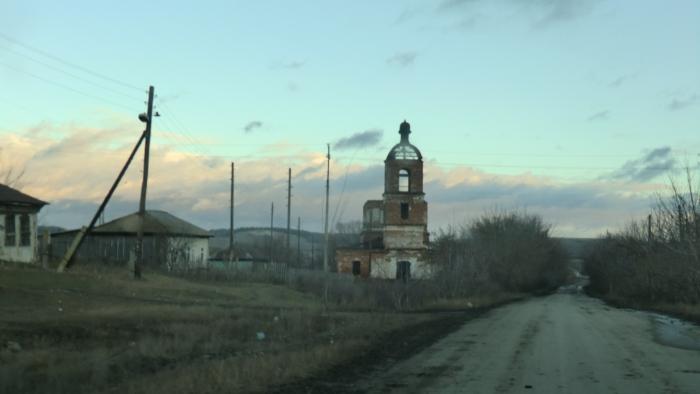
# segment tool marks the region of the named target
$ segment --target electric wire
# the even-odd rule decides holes
[[[198,150],[199,154],[204,155],[208,155],[209,153],[208,149],[200,147],[204,144],[200,144],[187,130],[187,129],[182,122],[180,122],[177,116],[170,106],[168,106],[164,101],[160,100],[158,102],[160,106],[162,106],[165,111],[164,114],[168,114],[177,128],[172,130],[182,135],[185,140],[191,146]]]
[[[82,91],[58,82],[40,76],[25,70],[18,68],[12,66],[5,63],[0,62],[0,65],[17,72],[25,74],[34,78],[53,85],[73,92],[84,96],[93,99],[101,101],[105,103],[125,109],[131,112],[135,111],[134,108],[129,107],[111,100],[89,93]]]
[[[102,85],[90,80],[81,77],[77,75],[32,57],[13,50],[0,45],[0,49],[13,53],[18,56],[25,58],[31,61],[53,70],[69,76],[75,79],[99,88],[110,92],[114,94],[120,95],[133,100],[142,100],[142,98],[139,98]]]
[[[203,160],[205,156],[211,156],[203,150],[196,144],[192,142],[190,138],[179,129],[175,124],[172,117],[168,119],[167,115],[162,118],[168,126],[170,131],[175,134],[180,141],[186,141],[185,145],[185,149],[192,155]]]
[[[0,32],[0,37],[12,43],[20,46],[26,49],[65,65],[82,71],[91,75],[121,86],[141,92],[144,92],[144,89],[123,81],[101,74],[83,66],[78,65],[65,60],[57,56],[32,46],[22,42],[5,34]]]

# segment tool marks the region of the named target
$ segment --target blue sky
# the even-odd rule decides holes
[[[135,115],[144,110],[145,90],[150,83],[156,87],[158,112],[154,132],[153,201],[205,227],[225,227],[227,167],[230,161],[240,162],[240,225],[263,225],[270,199],[281,205],[287,166],[300,174],[296,211],[314,231],[320,223],[316,194],[322,194],[322,158],[326,145],[357,134],[354,147],[333,151],[335,214],[338,220],[358,220],[362,201],[381,195],[381,166],[387,150],[398,140],[398,125],[405,117],[413,126],[412,140],[425,156],[432,230],[497,208],[515,207],[542,214],[561,235],[591,236],[644,214],[655,194],[684,162],[696,167],[700,150],[700,3],[691,1],[551,0],[448,0],[440,1],[301,1],[162,2],[17,1],[5,4],[0,23],[0,164],[25,168],[24,188],[52,203],[41,219],[48,224],[75,226],[85,221],[101,198],[142,127]],[[119,192],[111,213],[130,212],[137,192],[125,185]],[[66,173],[76,158],[89,166]],[[138,177],[137,167],[129,172],[133,184]],[[62,174],[45,174],[60,167]]]

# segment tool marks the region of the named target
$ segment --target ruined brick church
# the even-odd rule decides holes
[[[338,272],[351,273],[356,276],[377,278],[407,280],[411,278],[424,278],[430,276],[431,272],[426,255],[428,242],[427,221],[427,204],[424,198],[423,185],[423,160],[419,149],[409,142],[410,124],[405,121],[400,124],[399,133],[402,139],[389,152],[385,161],[384,191],[382,200],[369,200],[365,202],[363,210],[363,229],[361,235],[361,247],[350,249],[337,249],[336,256]]]

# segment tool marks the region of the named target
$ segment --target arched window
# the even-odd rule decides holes
[[[409,192],[410,176],[408,171],[402,168],[399,172],[399,192]]]

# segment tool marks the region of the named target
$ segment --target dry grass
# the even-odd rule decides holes
[[[402,327],[430,319],[430,315],[328,310],[318,297],[279,285],[238,282],[203,283],[146,272],[144,280],[134,281],[126,271],[111,269],[78,269],[62,274],[20,266],[0,265],[0,392],[27,393],[135,392],[166,393],[265,391],[267,387],[315,373],[369,348],[381,335]],[[257,333],[264,333],[265,338],[260,340]],[[22,350],[13,349],[15,342]]]
[[[439,299],[433,302],[427,302],[420,310],[433,311],[456,311],[477,308],[491,307],[495,305],[499,305],[527,298],[530,295],[523,293],[511,293],[502,292],[498,293],[475,295],[470,297],[446,299]]]
[[[606,295],[600,297],[605,301],[615,306],[622,307],[627,307],[637,309],[646,310],[660,313],[691,321],[697,324],[700,324],[700,304],[677,303],[661,302],[654,302],[634,300],[627,297]]]

